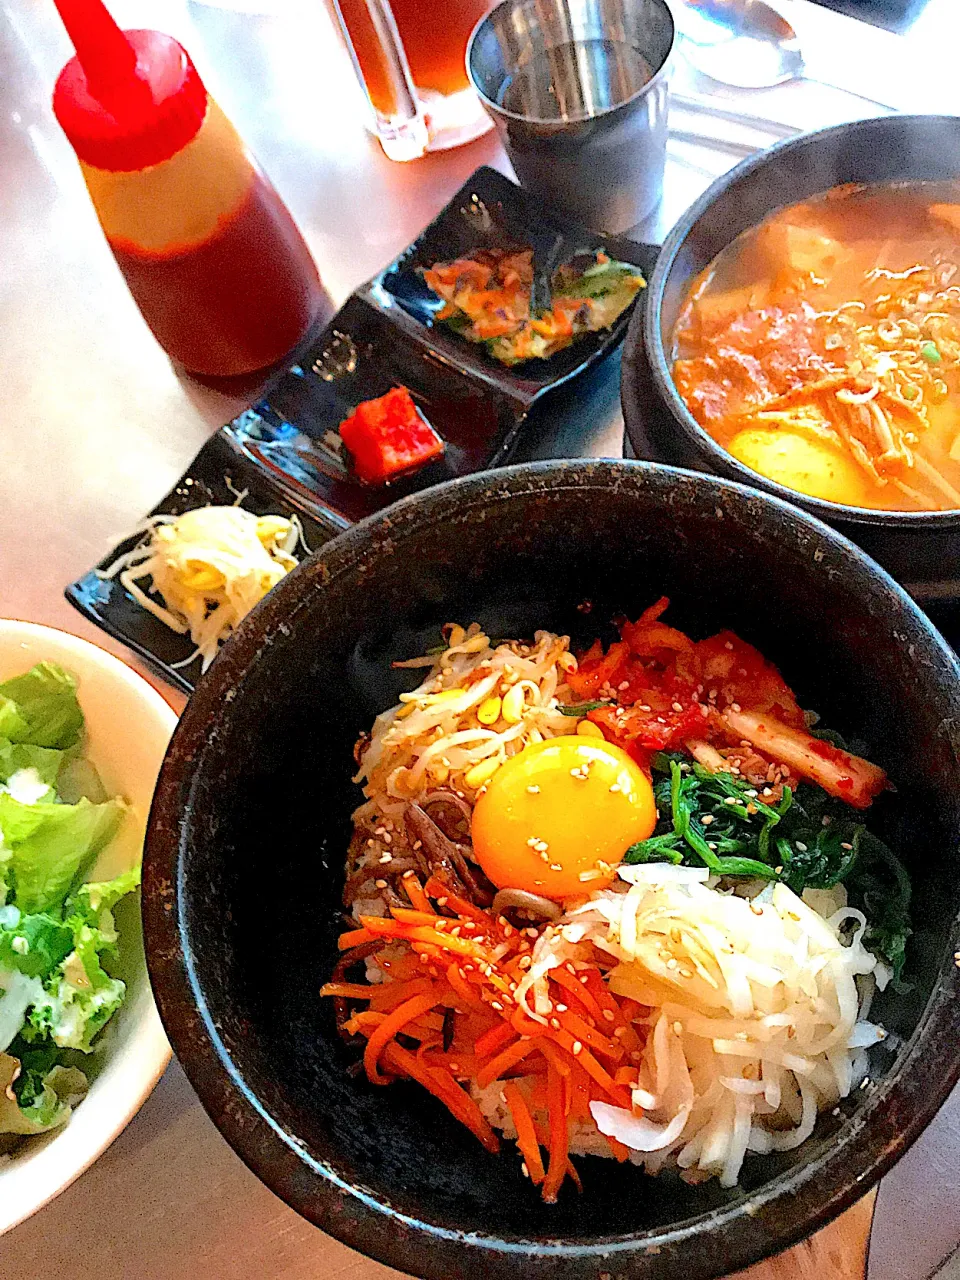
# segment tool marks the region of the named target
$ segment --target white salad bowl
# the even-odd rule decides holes
[[[170,1050],[155,1008],[145,965],[138,893],[120,903],[115,912],[119,936],[119,962],[113,971],[127,983],[127,998],[103,1032],[86,1066],[90,1081],[89,1092],[63,1127],[24,1141],[8,1158],[0,1160],[0,1234],[6,1232],[52,1200],[86,1170],[123,1130],[152,1091],[170,1059]],[[123,796],[131,807],[133,820],[126,820],[114,841],[100,854],[89,876],[105,880],[130,866],[139,856],[157,774],[178,716],[148,683],[113,655],[78,637],[38,624],[0,619],[0,682],[20,674],[41,660],[57,663],[78,677],[78,696],[86,721],[84,755],[96,766],[108,794]]]

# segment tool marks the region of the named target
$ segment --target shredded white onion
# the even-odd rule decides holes
[[[827,919],[781,883],[753,901],[709,886],[706,871],[660,864],[622,868],[622,883],[598,892],[540,937],[529,972],[517,990],[517,1002],[535,1017],[546,990],[545,974],[552,966],[577,962],[594,945],[618,961],[608,977],[612,991],[649,1007],[651,1030],[639,1064],[632,1112],[600,1101],[590,1105],[598,1129],[629,1147],[652,1172],[671,1162],[695,1176],[717,1176],[725,1187],[736,1184],[746,1151],[792,1150],[812,1133],[818,1112],[848,1095],[863,1077],[865,1049],[885,1039],[884,1029],[861,1018],[857,978],[875,974],[879,962],[862,944],[863,916],[827,893],[817,903],[832,913]],[[572,943],[565,934],[568,919],[582,928],[582,941]],[[850,938],[840,931],[852,920],[859,926]]]

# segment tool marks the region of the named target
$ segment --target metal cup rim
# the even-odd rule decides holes
[[[582,113],[561,119],[528,115],[510,111],[489,97],[480,86],[473,72],[473,50],[480,32],[499,10],[513,4],[517,0],[502,0],[477,23],[470,35],[465,52],[466,71],[472,88],[490,114],[502,119],[540,126],[553,126],[557,132],[567,126],[581,124],[594,120],[605,120],[628,108],[649,93],[665,75],[677,46],[677,26],[667,0],[648,0],[660,8],[669,21],[671,30],[670,45],[660,65],[648,81],[639,89],[621,102],[596,113]]]

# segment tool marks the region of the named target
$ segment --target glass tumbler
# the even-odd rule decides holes
[[[492,6],[493,0],[334,0],[334,6],[356,71],[374,114],[376,134],[388,158],[400,161],[415,159],[429,150],[442,150],[471,141],[492,127],[467,77],[465,55],[472,30]]]

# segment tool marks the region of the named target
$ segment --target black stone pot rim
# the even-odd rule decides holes
[[[679,219],[665,239],[641,309],[636,308],[642,324],[650,369],[657,391],[686,435],[716,464],[734,474],[740,483],[756,488],[795,505],[825,521],[901,529],[939,531],[960,528],[960,511],[924,512],[901,512],[869,509],[825,501],[788,488],[746,467],[718,444],[696,420],[675,388],[662,338],[661,311],[666,280],[691,229],[710,208],[718,196],[755,171],[775,162],[782,155],[814,146],[818,141],[844,133],[864,134],[864,141],[871,133],[883,134],[893,121],[899,127],[918,121],[932,128],[939,123],[955,132],[960,128],[960,119],[950,116],[893,115],[848,122],[783,140],[744,160],[716,179]],[[636,341],[632,323],[626,341]]]
[[[425,520],[455,522],[479,506],[494,508],[518,492],[594,491],[623,484],[669,490],[686,485],[709,491],[716,503],[729,496],[772,514],[788,530],[809,536],[810,553],[827,569],[840,558],[854,571],[869,574],[899,605],[930,649],[928,657],[944,666],[960,685],[960,665],[935,628],[896,582],[843,535],[787,502],[725,479],[643,461],[576,460],[525,463],[448,482],[404,499],[339,535],[286,577],[245,620],[199,684],[175,732],[162,767],[150,816],[144,859],[143,917],[149,975],[165,1030],[202,1105],[238,1155],[265,1184],[304,1217],[344,1243],[385,1264],[433,1280],[480,1276],[508,1280],[596,1280],[606,1272],[619,1277],[672,1276],[680,1266],[691,1280],[703,1280],[743,1268],[806,1237],[864,1195],[921,1134],[960,1077],[960,973],[950,957],[960,946],[960,917],[955,917],[937,985],[914,1032],[857,1113],[849,1117],[820,1155],[728,1205],[685,1220],[671,1228],[586,1241],[530,1240],[459,1231],[402,1213],[310,1155],[296,1135],[285,1131],[256,1096],[228,1055],[199,983],[185,924],[185,896],[181,861],[182,813],[189,805],[197,762],[216,733],[215,722],[244,674],[308,602],[310,595],[361,564],[370,543],[413,534]],[[868,1130],[899,1097],[910,1117],[905,1129],[878,1144]],[[723,1250],[690,1251],[695,1236],[724,1237]]]

